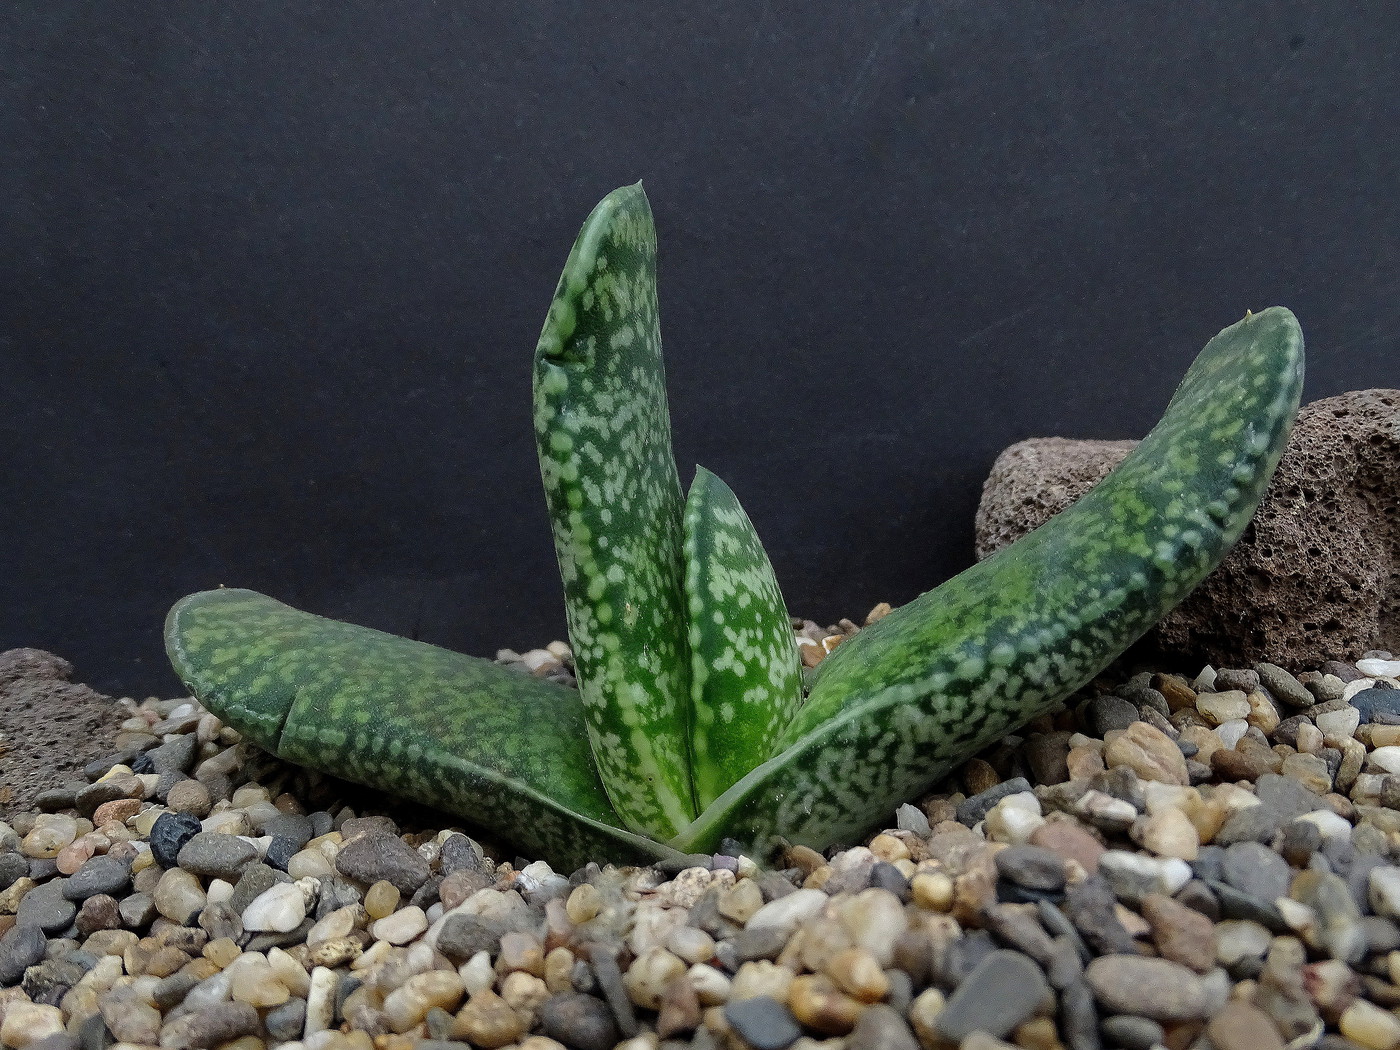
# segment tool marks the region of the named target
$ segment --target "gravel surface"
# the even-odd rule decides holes
[[[1059,1050],[1400,1048],[1400,660],[1375,651],[1295,676],[1274,666],[1102,677],[1050,716],[969,761],[934,794],[900,807],[882,834],[828,856],[797,846],[772,870],[743,857],[706,856],[668,867],[591,866],[564,874],[412,810],[268,758],[187,698],[134,705],[110,755],[87,766],[87,781],[48,789],[0,830],[0,1036],[6,1048],[430,1048],[657,1050],[687,1046],[764,1050]],[[497,658],[526,672],[571,682],[568,648],[558,644]],[[794,624],[809,667],[860,627]]]

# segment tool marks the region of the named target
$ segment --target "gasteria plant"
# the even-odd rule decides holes
[[[1021,540],[861,631],[820,664],[806,696],[785,603],[753,526],[727,485],[701,467],[684,498],[671,450],[655,286],[655,236],[648,201],[639,184],[610,193],[587,219],[565,266],[534,358],[535,430],[560,567],[579,688],[574,690],[440,648],[303,613],[255,592],[219,588],[177,602],[166,622],[167,647],[177,672],[201,702],[258,745],[284,758],[457,813],[567,868],[592,859],[629,860],[717,849],[726,838],[761,858],[786,841],[821,848],[865,832],[977,750],[1058,704],[1102,669],[1194,588],[1225,554],[1251,519],[1288,438],[1303,382],[1303,340],[1294,316],[1282,307],[1251,314],[1211,339],[1188,372],[1158,425],[1114,472],[1079,502]]]

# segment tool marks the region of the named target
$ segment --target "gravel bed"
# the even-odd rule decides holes
[[[1099,679],[1054,714],[969,761],[935,794],[902,807],[869,843],[823,854],[797,846],[772,870],[741,856],[701,856],[667,867],[590,866],[564,874],[412,810],[266,757],[189,699],[132,702],[114,754],[87,767],[88,781],[48,791],[0,829],[0,1041],[8,1048],[201,1047],[307,1050],[710,1048],[766,1050],[1097,1050],[1264,1050],[1400,1046],[1400,661],[1376,652],[1295,675],[1269,664],[1183,676],[1151,672]],[[567,645],[497,656],[524,672],[571,681]],[[810,667],[859,626],[794,623]]]

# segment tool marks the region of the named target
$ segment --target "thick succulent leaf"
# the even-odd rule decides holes
[[[1286,309],[1272,308],[1224,329],[1198,356],[1158,425],[1121,465],[1082,499],[1021,540],[878,622],[838,648],[819,668],[809,699],[782,737],[784,751],[721,796],[672,846],[685,851],[712,848],[726,834],[763,851],[782,839],[820,847],[854,838],[889,816],[896,805],[917,795],[982,747],[1049,709],[1094,676],[1192,590],[1223,557],[1250,521],[1283,450],[1298,406],[1303,370],[1303,340],[1295,318]]]
[[[597,857],[638,860],[657,856],[658,844],[622,831],[591,763],[577,691],[423,643],[301,612],[252,590],[222,589],[192,594],[173,606],[166,623],[167,650],[177,673],[203,705],[263,748],[287,760],[435,806],[478,824],[569,871]]]
[[[568,625],[595,761],[615,810],[629,828],[663,839],[675,834],[695,815],[689,757],[689,666],[684,623],[681,490],[671,448],[655,284],[655,234],[647,198],[638,184],[609,193],[587,219],[565,265],[535,356],[534,387],[537,447],[565,594]]]
[[[787,611],[770,562],[750,520],[728,485],[700,466],[690,488],[685,507],[684,552],[693,702],[692,739],[693,775],[698,805],[705,806],[773,754],[773,745],[802,700],[801,664]]]

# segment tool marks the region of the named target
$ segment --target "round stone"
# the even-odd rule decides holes
[[[201,830],[200,820],[191,814],[181,813],[164,813],[156,820],[151,829],[149,840],[152,853],[157,863],[168,869],[176,867],[178,855],[182,847]]]
[[[212,832],[199,832],[190,838],[179,850],[176,860],[179,866],[202,876],[235,880],[247,865],[258,859],[258,849],[249,842],[237,836]]]
[[[784,1050],[803,1034],[792,1013],[784,1004],[768,996],[759,997],[730,1002],[724,1008],[724,1018],[738,1035],[755,1050]]]
[[[1094,959],[1086,966],[1085,977],[1096,999],[1107,1012],[1137,1015],[1164,1022],[1197,1020],[1203,1016],[1207,1004],[1202,979],[1182,965],[1163,959],[1112,954]]]

